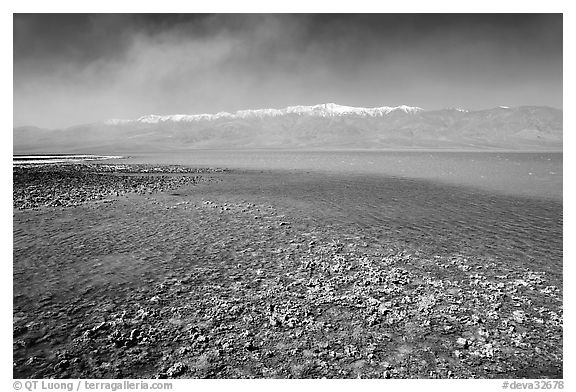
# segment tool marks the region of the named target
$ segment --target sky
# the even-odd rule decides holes
[[[31,126],[58,128],[116,118],[131,119],[150,114],[192,114],[305,105],[333,102],[343,105],[368,107],[409,105],[431,110],[452,107],[474,110],[500,106],[542,105],[562,108],[562,14],[215,14],[13,14],[14,126]]]

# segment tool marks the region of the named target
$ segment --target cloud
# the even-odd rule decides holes
[[[523,96],[538,100],[536,93],[525,95],[532,85],[542,100],[558,104],[561,84],[561,17],[517,17],[510,23],[511,16],[477,17],[470,16],[368,15],[15,15],[14,20],[14,121],[16,125],[32,124],[50,127],[59,127],[116,117],[131,118],[150,113],[196,113],[335,101],[343,104],[371,106],[403,103],[425,107],[446,104],[466,96],[467,102],[457,102],[459,106],[483,105],[494,99],[485,89],[480,98],[468,93],[470,89],[482,90],[486,85],[511,87],[509,96],[520,102],[520,87],[515,95],[514,84],[521,86]],[[438,99],[439,82],[444,95]]]

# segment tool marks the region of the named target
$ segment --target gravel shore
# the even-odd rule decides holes
[[[197,174],[217,171],[213,169],[195,169],[177,166],[130,165],[90,164],[45,164],[41,165],[18,166],[13,168],[13,202],[14,208],[25,209],[29,208],[67,206],[75,206],[90,201],[106,199],[112,196],[122,196],[129,193],[148,194],[173,190],[185,185],[195,184],[203,179]]]

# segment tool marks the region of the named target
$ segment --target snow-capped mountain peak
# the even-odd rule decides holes
[[[390,107],[386,106],[371,108],[346,106],[333,103],[326,103],[310,106],[291,106],[281,109],[268,109],[240,110],[233,113],[225,112],[221,112],[214,114],[196,114],[188,115],[184,114],[164,115],[157,115],[153,114],[143,116],[135,120],[127,120],[113,119],[105,122],[106,125],[121,125],[134,122],[152,124],[167,122],[186,122],[209,121],[221,119],[234,119],[263,118],[290,115],[304,115],[320,117],[333,117],[353,115],[357,116],[374,117],[381,117],[397,111],[403,112],[407,114],[414,114],[423,110],[422,108],[403,105],[395,107]]]

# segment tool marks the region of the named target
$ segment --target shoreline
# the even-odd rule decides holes
[[[63,164],[68,163],[72,164],[79,163],[97,161],[102,161],[115,159],[124,159],[127,157],[121,156],[95,155],[73,155],[63,154],[47,155],[41,154],[43,155],[13,155],[13,167],[21,166],[53,164]]]

